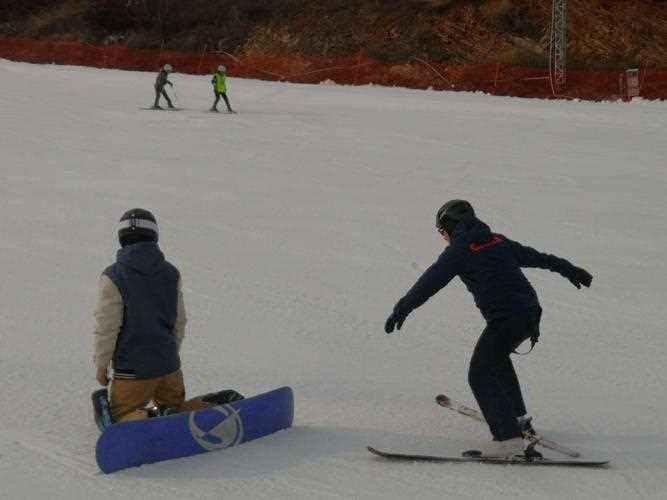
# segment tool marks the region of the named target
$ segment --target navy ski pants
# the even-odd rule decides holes
[[[542,309],[536,306],[523,313],[517,313],[508,317],[490,321],[477,342],[469,367],[469,383],[479,406],[489,426],[495,440],[505,440],[522,436],[516,417],[527,414],[518,379],[509,355],[525,340],[539,334],[539,326]]]

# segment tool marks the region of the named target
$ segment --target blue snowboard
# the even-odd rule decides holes
[[[268,435],[291,426],[293,419],[293,394],[291,388],[283,387],[260,395],[208,409],[133,422],[119,423],[107,428],[99,438],[96,447],[96,457],[98,465],[105,474],[123,469],[230,447]]]

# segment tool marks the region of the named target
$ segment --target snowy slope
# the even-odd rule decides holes
[[[372,87],[306,86],[231,79],[229,96],[239,115],[211,114],[208,77],[173,75],[182,113],[140,111],[152,101],[153,74],[0,62],[0,384],[0,497],[11,499],[150,499],[533,498],[661,498],[667,485],[667,374],[665,222],[667,104],[654,102],[614,103],[554,102]],[[241,447],[103,476],[98,471],[93,456],[96,431],[88,396],[96,386],[91,358],[95,279],[114,258],[116,220],[134,205],[154,210],[161,227],[161,247],[182,272],[190,321],[182,358],[190,395],[230,386],[250,395],[284,385],[293,386],[296,398],[295,428]],[[516,361],[530,411],[545,434],[581,450],[586,458],[612,458],[612,470],[537,469],[465,465],[383,463],[367,454],[365,444],[421,452],[456,454],[489,438],[485,428],[436,406],[432,396],[443,391],[470,402],[466,365],[483,322],[458,279],[409,318],[398,335],[385,336],[382,324],[396,301],[444,248],[434,228],[434,211],[453,196],[469,198],[493,228],[523,242],[570,259],[596,275],[592,289],[579,291],[555,273],[528,271],[545,307],[541,341],[534,353]]]

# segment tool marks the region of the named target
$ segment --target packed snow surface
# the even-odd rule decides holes
[[[141,110],[152,103],[154,74],[0,62],[0,386],[0,496],[9,499],[238,499],[662,498],[667,487],[667,310],[666,306],[667,104],[658,102],[604,103],[527,100],[484,95],[371,87],[313,86],[230,79],[229,96],[239,115],[207,113],[212,100],[209,77],[173,74],[179,113]],[[189,321],[182,356],[189,395],[231,387],[251,396],[287,384],[296,391],[294,428],[236,448],[104,475],[97,470],[93,451],[98,432],[93,421],[89,394],[97,387],[91,359],[97,276],[115,258],[117,219],[135,205],[153,210],[161,227],[161,249],[182,271]],[[606,470],[383,462],[366,452],[367,443],[383,449],[456,455],[491,438],[483,426],[435,405],[434,395],[441,392],[472,404],[466,366],[484,322],[458,279],[409,317],[400,333],[387,336],[382,327],[394,304],[444,248],[434,228],[434,213],[446,199],[468,198],[493,229],[536,248],[567,258],[594,274],[592,289],[579,290],[549,271],[527,270],[544,306],[541,341],[531,355],[514,359],[536,427],[549,437],[580,450],[584,458],[613,460]]]

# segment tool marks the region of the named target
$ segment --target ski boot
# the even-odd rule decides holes
[[[539,458],[543,458],[542,454],[535,450],[535,445],[539,443],[536,437],[536,432],[532,425],[532,417],[525,415],[517,417],[517,422],[520,429],[528,443],[525,454],[527,459]]]
[[[524,436],[535,436],[535,431],[532,425],[532,416],[524,415],[517,417],[517,422],[520,429]]]

